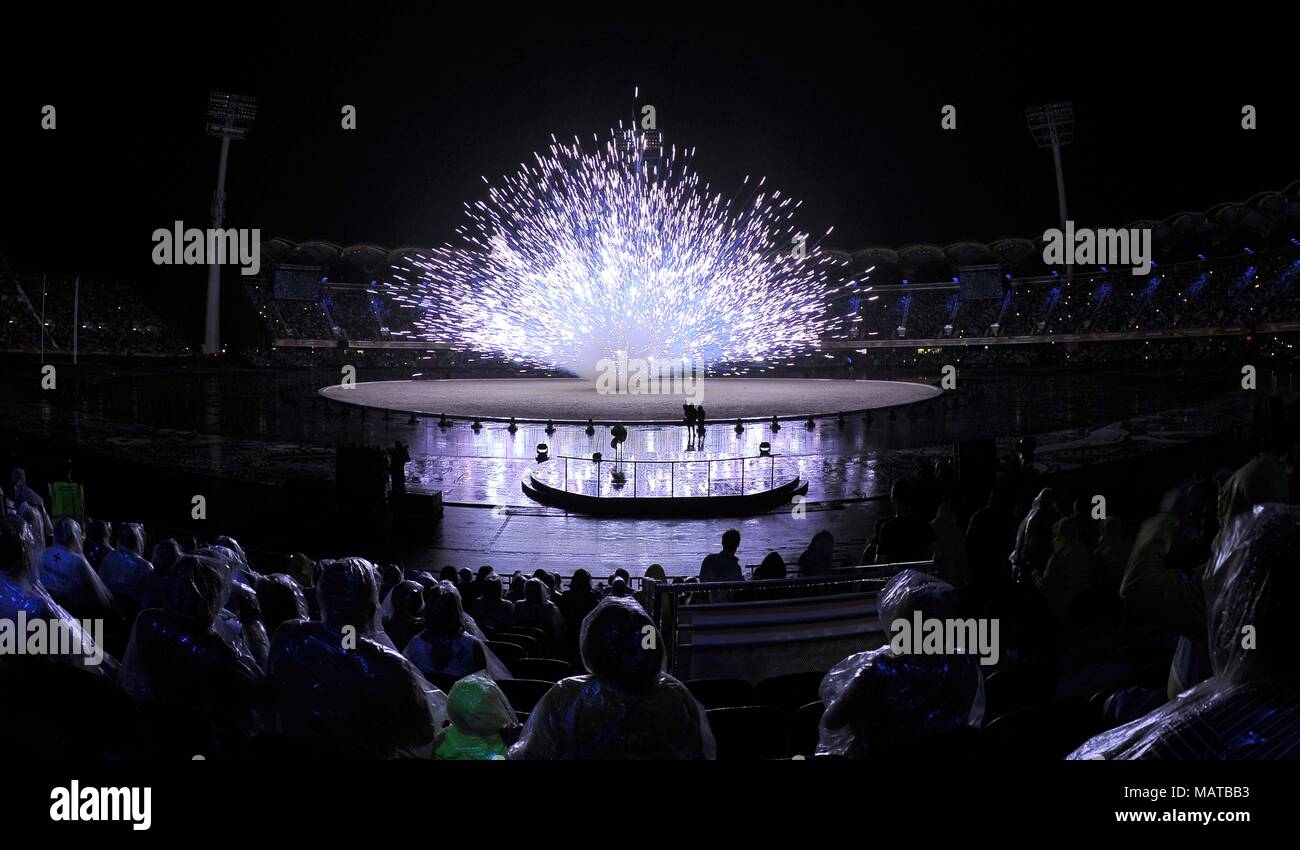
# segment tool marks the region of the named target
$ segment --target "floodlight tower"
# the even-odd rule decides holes
[[[1057,183],[1061,227],[1063,232],[1068,218],[1060,148],[1072,142],[1074,130],[1074,117],[1071,103],[1066,101],[1030,107],[1025,111],[1029,130],[1039,148],[1052,147]]]
[[[222,139],[217,184],[213,199],[212,210],[213,230],[220,229],[224,218],[224,189],[230,140],[244,138],[256,119],[257,98],[214,91],[210,93],[207,111],[206,134]],[[220,266],[210,257],[207,291],[205,331],[203,350],[206,355],[218,355],[220,351]]]

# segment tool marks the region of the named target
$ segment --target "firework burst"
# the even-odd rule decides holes
[[[599,360],[623,352],[632,357],[686,358],[712,371],[780,358],[813,349],[836,325],[828,309],[829,295],[841,284],[833,270],[839,263],[794,228],[793,217],[800,204],[763,189],[764,178],[742,198],[728,199],[709,190],[689,167],[689,157],[672,148],[660,159],[649,159],[642,137],[619,130],[590,152],[578,142],[552,145],[488,192],[487,198],[466,206],[470,223],[458,229],[461,244],[443,246],[397,270],[389,287],[398,303],[417,310],[416,334],[423,339],[591,378]]]

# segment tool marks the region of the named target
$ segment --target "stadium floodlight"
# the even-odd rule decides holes
[[[1030,107],[1026,111],[1026,117],[1029,129],[1037,145],[1041,148],[1052,147],[1056,175],[1061,226],[1064,231],[1068,218],[1060,148],[1072,142],[1074,133],[1074,116],[1071,102],[1065,101]]]
[[[220,92],[210,92],[207,113],[206,133],[211,136],[243,139],[255,121],[258,102],[257,98]]]
[[[205,134],[222,139],[217,184],[213,199],[212,210],[213,230],[221,229],[224,216],[224,189],[230,140],[245,138],[255,120],[258,101],[252,97],[215,91],[210,93],[206,115]],[[215,355],[220,354],[220,266],[210,257],[207,293],[204,348],[204,354]]]

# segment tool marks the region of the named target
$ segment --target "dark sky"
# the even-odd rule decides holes
[[[12,29],[1,61],[6,81],[0,127],[5,152],[0,250],[18,270],[130,274],[158,280],[178,272],[150,265],[151,231],[177,219],[206,228],[219,144],[203,135],[203,112],[209,88],[257,95],[262,100],[255,130],[231,154],[227,226],[261,228],[263,236],[401,245],[442,243],[462,219],[462,204],[484,195],[480,174],[494,179],[548,144],[549,135],[587,137],[633,115],[636,85],[671,142],[698,149],[694,167],[719,190],[738,193],[745,174],[766,175],[770,184],[805,201],[799,224],[814,234],[836,227],[827,245],[842,248],[1037,235],[1057,217],[1051,153],[1033,147],[1022,113],[1028,104],[1070,98],[1077,113],[1077,139],[1064,155],[1071,218],[1087,226],[1116,226],[1283,187],[1298,177],[1295,62],[1278,5],[1231,5],[1239,17],[1207,16],[1200,5],[1183,3],[1148,21],[1126,5],[983,6],[984,15],[961,18],[940,7],[911,6],[905,16],[884,6],[750,3],[712,14],[634,2],[537,17],[494,3],[467,17],[436,3],[423,15],[372,3],[347,11],[317,3],[309,15],[215,5],[198,18],[116,13]],[[342,104],[358,107],[359,129],[345,133],[339,125]],[[58,130],[39,130],[40,107],[58,106]],[[1240,107],[1256,105],[1260,130],[1240,130]],[[958,107],[957,131],[940,130],[940,107]]]

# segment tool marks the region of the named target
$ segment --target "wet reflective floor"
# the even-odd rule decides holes
[[[741,520],[601,520],[572,516],[534,504],[520,489],[520,480],[535,461],[538,442],[547,444],[551,456],[589,460],[593,452],[612,453],[608,428],[521,426],[514,432],[497,423],[475,431],[462,422],[440,429],[435,420],[350,411],[319,399],[317,390],[338,380],[336,370],[218,370],[82,367],[75,374],[71,408],[13,400],[5,417],[9,427],[59,437],[148,463],[235,478],[279,482],[301,475],[332,475],[336,445],[408,443],[413,460],[407,468],[410,489],[442,492],[449,507],[432,546],[417,555],[421,562],[462,566],[492,563],[500,569],[621,565],[633,570],[658,561],[675,574],[692,574],[726,527],[736,525],[746,537],[741,560],[754,564],[771,548],[794,559],[817,528],[828,527],[836,534],[837,557],[856,558],[882,505],[866,500],[886,494],[893,481],[962,440],[991,437],[1008,453],[1017,434],[1037,434],[1040,464],[1050,471],[1114,460],[1220,430],[1249,417],[1249,399],[1237,391],[1239,376],[1229,367],[1179,371],[991,372],[965,378],[962,390],[888,414],[818,419],[813,429],[789,421],[774,433],[768,424],[748,424],[739,435],[727,423],[712,424],[702,436],[677,425],[632,426],[621,451],[626,459],[693,461],[757,456],[761,442],[771,443],[770,475],[778,479],[799,475],[810,483],[805,513],[787,511]]]

